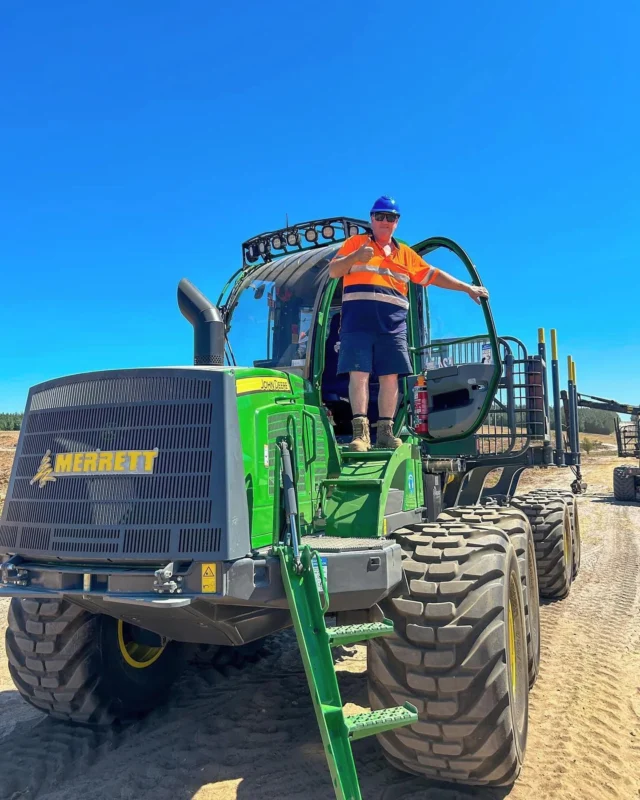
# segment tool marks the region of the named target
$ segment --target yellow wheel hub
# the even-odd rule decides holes
[[[164,651],[166,645],[154,646],[137,642],[132,638],[130,627],[120,619],[117,630],[119,649],[123,658],[128,665],[134,668],[143,669],[148,667],[155,663]]]

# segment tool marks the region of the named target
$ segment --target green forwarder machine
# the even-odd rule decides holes
[[[52,380],[31,388],[0,526],[0,595],[12,597],[6,647],[16,688],[27,701],[56,719],[97,726],[134,719],[163,701],[192,648],[241,647],[294,625],[337,798],[361,797],[350,742],[375,733],[388,760],[402,771],[448,781],[506,787],[518,777],[527,739],[529,689],[537,677],[540,656],[539,597],[563,598],[579,568],[579,522],[573,494],[550,491],[517,496],[518,479],[525,467],[580,466],[578,447],[564,448],[561,430],[551,442],[544,336],[532,356],[515,337],[497,337],[488,303],[482,301],[486,330],[476,337],[431,341],[426,288],[411,284],[408,335],[415,373],[403,380],[395,428],[403,443],[396,451],[349,452],[350,422],[347,377],[336,374],[342,285],[329,277],[327,266],[345,237],[370,230],[366,221],[332,217],[253,237],[243,245],[243,263],[214,306],[185,279],[178,287],[179,308],[195,329],[194,366],[93,372]],[[332,658],[332,647],[367,641],[370,713],[344,716]],[[442,249],[459,258],[477,286],[481,280],[466,253],[449,238],[429,238],[413,248],[426,257]],[[428,415],[417,434],[413,402],[415,385],[428,392]],[[560,402],[555,341],[551,369],[556,412]],[[372,375],[370,419],[375,420],[378,386]],[[575,388],[569,387],[573,420]]]
[[[614,400],[585,394],[577,394],[577,406],[604,411],[613,412],[614,416],[614,428],[616,436],[617,454],[619,458],[633,458],[640,461],[640,406],[636,406],[618,402]],[[630,502],[640,502],[640,464],[636,466],[616,466],[613,471],[613,485],[614,497],[617,501]],[[620,421],[618,414],[631,415],[631,420],[626,422]]]

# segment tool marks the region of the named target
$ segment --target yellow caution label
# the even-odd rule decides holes
[[[217,563],[204,563],[201,565],[202,585],[202,593],[215,593],[217,590]]]
[[[249,377],[247,378],[241,378],[236,381],[236,389],[237,395],[259,392],[291,392],[290,382],[288,378],[273,377]]]
[[[388,532],[388,527],[387,520],[385,517],[383,520],[383,535],[386,536]]]

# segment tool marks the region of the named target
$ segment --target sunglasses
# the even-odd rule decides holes
[[[379,222],[385,221],[390,222],[394,222],[399,219],[399,215],[392,213],[379,212],[375,212],[373,215],[374,219]]]

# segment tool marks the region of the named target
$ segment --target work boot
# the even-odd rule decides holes
[[[398,438],[393,435],[393,420],[389,419],[379,419],[377,426],[377,432],[376,447],[384,449],[397,449],[402,443],[401,439]]]
[[[371,449],[370,430],[368,417],[362,416],[357,416],[352,419],[353,434],[353,438],[348,447],[349,451],[360,452],[366,452]]]

